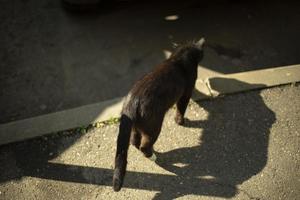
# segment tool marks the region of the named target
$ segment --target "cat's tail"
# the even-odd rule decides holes
[[[127,115],[123,114],[122,113],[120,121],[119,134],[117,140],[117,150],[115,160],[115,168],[113,178],[113,187],[114,191],[120,191],[121,188],[123,184],[124,177],[126,172],[127,160],[127,155],[129,144],[130,137],[132,125],[133,124],[132,119],[130,119]]]

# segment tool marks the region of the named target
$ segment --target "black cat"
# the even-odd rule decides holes
[[[119,133],[117,141],[117,150],[115,160],[115,169],[113,179],[113,187],[114,191],[119,191],[122,187],[127,165],[127,154],[130,140],[132,145],[142,151],[144,155],[152,160],[157,159],[153,151],[153,146],[159,136],[164,117],[168,109],[176,103],[177,109],[175,120],[177,124],[182,125],[184,122],[184,114],[193,91],[197,77],[197,69],[198,63],[203,59],[203,51],[204,37],[196,42],[192,42],[177,48],[170,58],[159,65],[151,72],[135,83],[125,100],[121,114]]]

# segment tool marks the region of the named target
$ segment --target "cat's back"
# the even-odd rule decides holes
[[[169,96],[173,96],[172,93],[174,94],[180,92],[184,86],[185,85],[185,81],[183,76],[179,67],[170,62],[164,62],[156,67],[154,70],[144,76],[143,78],[136,82],[130,92],[132,96],[136,96],[140,98],[151,98]]]
[[[127,97],[128,103],[132,107],[133,106],[141,111],[141,116],[144,113],[151,113],[155,110],[163,113],[176,102],[183,92],[185,87],[186,81],[179,67],[170,62],[165,62],[156,67],[153,71],[147,74],[141,79],[135,83],[133,87],[129,93]]]

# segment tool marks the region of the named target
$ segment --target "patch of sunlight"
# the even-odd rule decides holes
[[[179,16],[177,15],[168,15],[170,16],[166,16],[164,19],[167,21],[174,21],[179,19]]]
[[[185,163],[173,163],[172,165],[176,167],[183,168],[189,165]]]
[[[217,178],[215,177],[210,175],[207,175],[203,176],[198,176],[197,178],[208,180],[214,180]]]

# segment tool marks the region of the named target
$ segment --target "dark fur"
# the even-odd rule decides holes
[[[151,157],[153,153],[153,146],[159,135],[166,111],[176,103],[177,111],[175,119],[176,123],[182,125],[184,122],[184,114],[193,91],[197,75],[197,67],[203,56],[203,51],[193,43],[178,48],[171,57],[156,67],[153,71],[146,75],[135,84],[125,99],[121,115],[119,133],[117,141],[117,150],[115,160],[115,169],[113,179],[113,188],[115,192],[121,189],[126,170],[127,160],[127,154],[130,140],[132,145],[141,150],[146,157]]]

